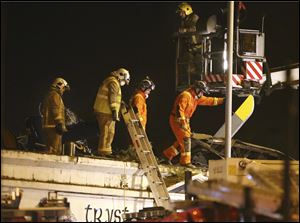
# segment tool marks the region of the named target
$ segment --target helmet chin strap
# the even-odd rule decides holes
[[[195,88],[196,98],[199,99],[203,94],[201,90],[196,90]]]
[[[120,83],[121,86],[124,86],[126,84],[125,80],[121,80]]]
[[[151,91],[149,88],[143,91],[145,95],[146,100],[148,98]]]

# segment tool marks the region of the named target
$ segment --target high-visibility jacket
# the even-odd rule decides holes
[[[53,88],[49,88],[51,89],[45,97],[42,104],[42,109],[41,111],[43,116],[42,121],[42,127],[45,128],[53,128],[57,125],[55,124],[61,123],[65,126],[65,107],[62,98],[61,93],[57,90]]]
[[[193,13],[181,20],[180,29],[179,27],[179,32],[196,32],[197,30],[197,25],[199,18],[199,17],[197,14]],[[195,35],[193,35],[189,37],[184,41],[188,41],[185,43],[194,44],[201,44],[201,38]]]
[[[140,90],[137,90],[133,96],[132,95],[131,101],[131,105],[132,107],[136,107],[138,112],[138,116],[142,125],[144,129],[146,128],[147,120],[147,109],[146,100],[146,96],[144,92]]]
[[[190,88],[180,93],[176,99],[172,109],[171,116],[175,117],[178,122],[180,122],[188,124],[189,119],[191,118],[198,105],[215,106],[223,103],[224,98],[211,97],[207,97],[203,95],[199,98],[196,97],[195,91],[191,88]]]
[[[100,86],[95,100],[94,107],[93,105],[94,112],[99,113],[112,114],[112,110],[116,110],[118,114],[120,108],[122,95],[121,91],[121,87],[119,82],[116,77],[112,76],[107,77]]]
[[[197,14],[193,13],[187,16],[183,19],[181,20],[180,29],[186,32],[196,32],[197,30],[197,23],[199,19],[199,16]]]
[[[173,106],[171,114],[169,118],[169,122],[172,130],[177,140],[174,144],[163,152],[166,157],[170,160],[178,154],[178,150],[180,150],[181,155],[180,159],[180,163],[184,165],[185,164],[191,163],[191,154],[190,147],[185,149],[184,142],[185,138],[191,138],[191,130],[189,121],[192,116],[198,105],[215,106],[223,103],[224,98],[211,97],[202,96],[198,99],[196,96],[195,91],[191,88],[184,91],[178,95]],[[181,148],[176,148],[179,146]]]

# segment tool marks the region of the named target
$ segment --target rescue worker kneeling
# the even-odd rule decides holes
[[[130,75],[127,69],[121,68],[117,70],[110,73],[109,77],[106,78],[100,86],[93,107],[96,118],[98,123],[99,131],[98,154],[102,156],[108,156],[112,154],[112,150],[111,146],[115,133],[115,122],[120,120],[119,115],[122,97],[121,86],[128,85],[130,81]]]
[[[52,154],[62,155],[62,136],[67,130],[65,123],[65,107],[62,98],[64,92],[70,90],[70,87],[66,81],[62,78],[56,78],[52,84],[51,83],[50,89],[48,93],[43,100],[41,112],[42,114],[42,125],[43,133],[45,138],[47,150]]]
[[[194,85],[180,93],[177,97],[173,106],[172,111],[169,117],[169,121],[171,128],[177,139],[172,146],[163,151],[164,156],[168,159],[168,163],[172,164],[171,160],[180,153],[180,164],[184,166],[191,167],[196,167],[191,164],[191,136],[190,119],[192,116],[198,105],[207,106],[215,106],[224,103],[224,98],[211,97],[207,97],[203,95],[204,93],[209,94],[208,88],[204,81],[195,81]]]

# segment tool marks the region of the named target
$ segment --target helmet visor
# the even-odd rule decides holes
[[[69,85],[67,84],[65,87],[65,91],[70,91],[70,89],[71,89]]]

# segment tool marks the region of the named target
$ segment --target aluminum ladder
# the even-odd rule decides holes
[[[166,186],[162,176],[159,170],[158,164],[155,156],[152,149],[152,146],[149,141],[146,133],[141,124],[139,119],[133,110],[132,107],[127,105],[126,103],[122,102],[121,107],[121,112],[131,138],[134,147],[138,156],[142,170],[144,171],[145,176],[146,176],[155,201],[157,206],[161,206],[166,209],[170,209],[170,197]]]

